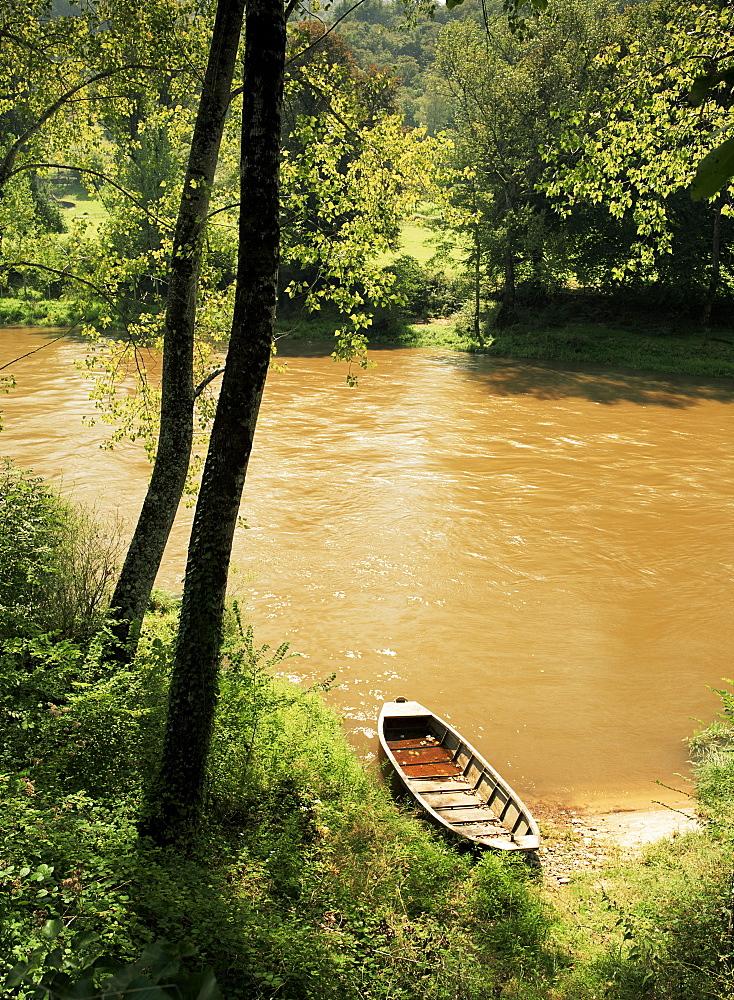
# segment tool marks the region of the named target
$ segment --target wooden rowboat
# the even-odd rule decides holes
[[[505,851],[531,851],[538,848],[540,839],[537,824],[520,798],[488,763],[447,723],[416,702],[403,700],[384,704],[379,719],[378,728],[380,742],[402,785],[421,810],[454,836],[477,845]]]

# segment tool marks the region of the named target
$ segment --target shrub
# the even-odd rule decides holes
[[[448,316],[460,306],[463,293],[460,282],[446,274],[444,270],[421,265],[419,261],[408,255],[402,255],[384,269],[395,276],[393,292],[398,297],[401,308],[406,314],[425,318]]]
[[[476,866],[473,875],[473,890],[469,906],[471,917],[477,928],[483,928],[484,945],[490,953],[512,959],[523,968],[542,966],[545,956],[544,948],[552,923],[552,914],[549,906],[540,899],[533,886],[529,884],[531,873],[521,858],[519,865],[512,859],[486,852]]]
[[[39,478],[14,468],[7,459],[0,471],[0,637],[36,636],[43,633],[53,633],[63,639],[87,639],[100,624],[116,572],[120,533],[117,526],[102,526],[92,511],[63,500]]]
[[[702,730],[696,732],[688,742],[694,758],[697,798],[706,819],[717,829],[725,831],[731,828],[732,815],[734,811],[734,692],[727,689],[712,689],[721,698],[722,706],[719,718]]]
[[[63,508],[55,495],[43,485],[42,480],[18,471],[6,460],[0,471],[0,609],[16,618],[33,609],[54,571],[54,552],[63,522]]]

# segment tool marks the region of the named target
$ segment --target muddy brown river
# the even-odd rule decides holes
[[[550,799],[578,805],[636,807],[671,796],[656,781],[684,788],[687,734],[719,710],[710,686],[733,674],[732,574],[734,566],[734,382],[480,358],[439,350],[376,350],[377,366],[352,390],[322,344],[286,345],[287,372],[270,374],[241,512],[249,525],[236,536],[232,585],[263,642],[289,641],[300,656],[289,661],[288,673],[311,682],[336,671],[341,688],[332,694],[359,749],[373,752],[375,720],[381,701],[405,694],[449,718],[528,800]],[[137,444],[101,450],[106,428],[81,422],[94,413],[85,379],[73,366],[84,346],[46,331],[0,330],[0,365],[45,345],[11,367],[18,386],[0,400],[5,422],[0,451],[62,486],[64,491],[134,524],[149,468]],[[160,586],[180,591],[191,511],[182,509],[159,577]]]

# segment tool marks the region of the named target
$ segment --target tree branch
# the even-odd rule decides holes
[[[68,169],[98,177],[119,191],[150,218],[168,230],[173,231],[173,226],[150,211],[147,207],[136,199],[133,195],[102,172],[89,168],[85,168],[67,164],[49,163],[29,163],[15,168],[6,175],[6,181],[26,170],[53,168],[58,169]]]
[[[0,190],[2,189],[13,166],[18,153],[33,135],[62,107],[72,99],[75,94],[86,87],[120,73],[135,69],[141,69],[152,68],[141,64],[129,64],[98,73],[67,91],[47,108],[36,121],[23,132],[9,148],[0,165]]]
[[[226,368],[222,367],[215,370],[211,373],[194,389],[193,398],[196,399],[200,396],[203,391],[215,378],[224,373],[225,369]]]
[[[32,355],[58,341],[68,336],[76,327],[76,324],[62,336],[56,337],[39,347],[20,356],[1,366],[0,367],[0,371],[1,371]]]

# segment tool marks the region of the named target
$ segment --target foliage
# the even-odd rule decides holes
[[[366,364],[364,332],[371,326],[373,308],[387,305],[394,297],[391,274],[378,264],[379,255],[395,246],[402,220],[432,186],[430,163],[440,146],[419,130],[407,130],[390,97],[391,78],[385,72],[358,72],[348,49],[309,50],[309,61],[298,60],[304,41],[302,27],[292,43],[296,67],[287,86],[289,125],[282,168],[283,252],[286,293],[313,312],[332,302],[343,317],[334,358]]]
[[[441,25],[457,17],[449,15],[447,7],[436,5],[431,17],[414,18],[411,22],[407,22],[405,5],[394,0],[367,0],[352,10],[350,4],[344,0],[329,9],[329,19],[336,24],[346,40],[355,59],[364,71],[373,66],[387,71],[401,82],[396,97],[409,127],[423,126],[432,134],[439,132],[446,120],[445,111],[429,83],[436,42]],[[480,5],[472,0],[467,0],[467,6],[459,16],[481,17]]]
[[[734,799],[734,693],[727,688],[713,690],[721,698],[722,708],[718,719],[705,728],[696,732],[689,742],[694,758],[698,796],[704,814],[715,829],[724,832],[730,829]]]
[[[464,283],[448,276],[444,270],[436,266],[430,266],[436,262],[432,261],[427,265],[422,265],[413,257],[403,254],[385,268],[395,276],[393,291],[401,308],[407,315],[428,318],[444,317],[453,314],[461,304],[462,297],[466,290]]]
[[[64,920],[56,919],[45,923],[40,933],[49,944],[37,946],[25,962],[18,963],[10,972],[6,980],[6,988],[14,994],[16,987],[25,987],[26,995],[37,1000],[73,998],[79,1000],[114,1000],[143,993],[151,1000],[218,1000],[221,996],[211,969],[192,973],[181,970],[181,959],[195,955],[193,948],[173,947],[166,941],[158,941],[146,948],[136,962],[121,964],[98,953],[99,936],[87,930],[71,936],[67,952],[61,947],[51,948],[65,929]]]
[[[66,640],[82,637],[97,625],[104,610],[117,566],[119,534],[115,526],[103,527],[91,510],[68,504],[38,479],[15,469],[7,460],[0,472],[0,635],[53,633]]]
[[[488,285],[502,288],[503,303],[497,321],[508,322],[514,313],[517,282],[532,281],[543,295],[569,276],[569,246],[550,217],[547,204],[537,193],[544,170],[544,158],[557,148],[563,121],[588,106],[592,92],[591,56],[616,32],[615,19],[595,4],[553,3],[533,34],[514,35],[501,19],[482,28],[471,19],[449,24],[440,32],[435,68],[453,97],[452,134],[454,145],[453,161],[445,176],[444,224],[457,233],[468,248],[467,271],[473,275],[476,303]]]
[[[697,107],[688,100],[692,81],[704,61],[729,48],[732,33],[729,9],[663,2],[637,6],[628,12],[624,38],[599,54],[597,63],[608,83],[601,93],[601,102],[591,115],[585,110],[566,121],[561,156],[551,157],[554,175],[547,192],[576,202],[603,203],[612,217],[632,219],[636,232],[627,256],[615,267],[615,277],[621,278],[630,270],[654,275],[662,256],[673,253],[677,202],[670,196],[689,187],[699,159],[710,151],[730,125],[729,101],[712,99]],[[689,206],[689,214],[712,219],[711,208]]]

